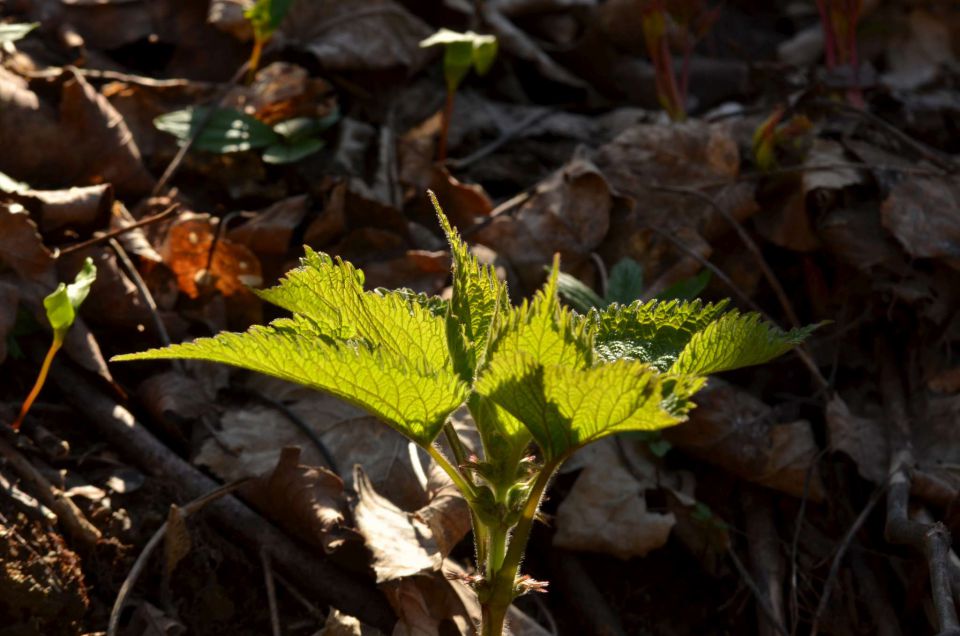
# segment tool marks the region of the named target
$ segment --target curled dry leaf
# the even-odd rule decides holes
[[[425,57],[418,43],[430,34],[431,28],[394,0],[368,0],[346,3],[333,0],[296,0],[280,29],[283,35],[312,54],[323,68],[333,71],[363,71],[418,67]]]
[[[280,200],[260,212],[252,219],[241,226],[230,230],[227,235],[231,241],[245,245],[256,254],[283,255],[288,251],[295,230],[307,215],[308,209],[308,198],[306,194]]]
[[[214,408],[213,395],[208,394],[199,382],[188,376],[176,371],[168,371],[151,376],[143,381],[137,389],[138,397],[155,421],[167,423],[174,426],[189,422],[211,412]]]
[[[183,510],[175,504],[171,504],[167,519],[166,531],[164,535],[164,569],[168,580],[179,562],[189,553],[192,543]]]
[[[574,269],[584,264],[606,236],[610,221],[610,212],[614,196],[607,181],[594,165],[583,159],[576,159],[538,185],[532,197],[512,215],[499,215],[473,235],[477,241],[490,247],[510,262],[525,288],[534,289],[544,278],[543,264],[549,262],[557,251],[561,253],[565,269]]]
[[[325,465],[323,457],[309,439],[277,408],[256,402],[256,394],[266,395],[282,403],[318,436],[335,460],[346,488],[354,490],[352,466],[362,464],[366,473],[379,492],[403,508],[414,510],[426,504],[428,500],[411,466],[406,438],[358,409],[331,396],[264,376],[249,376],[241,391],[253,398],[253,403],[240,407],[226,408],[221,419],[220,443],[212,439],[204,443],[195,461],[208,467],[223,479],[230,480],[267,473],[275,466],[282,447],[298,445],[302,447],[302,462],[309,465]],[[224,450],[221,443],[233,450],[235,454]]]
[[[818,449],[809,422],[802,420],[785,423],[772,422],[773,413],[769,406],[758,400],[742,389],[712,378],[706,388],[697,395],[698,408],[693,410],[689,421],[680,426],[664,429],[664,437],[672,444],[687,453],[744,479],[798,497],[803,497],[806,478],[810,474],[809,497],[812,501],[822,501],[825,494],[824,486],[815,465],[811,471]]]
[[[200,216],[185,213],[170,227],[161,250],[164,261],[175,274],[180,288],[189,298],[198,298],[202,288],[209,285],[215,286],[224,296],[249,293],[246,286],[259,286],[263,283],[259,259],[245,246],[235,243],[224,237],[218,239],[211,259],[211,251],[218,228],[207,219]]]
[[[617,439],[610,438],[581,449],[573,460],[574,468],[583,467],[570,492],[560,505],[556,519],[557,530],[553,540],[555,546],[567,549],[606,553],[625,559],[645,555],[666,543],[676,522],[675,514],[648,511],[645,495],[646,491],[669,486],[670,476],[662,472],[658,474],[658,468],[640,455],[636,455],[631,470],[625,465],[617,451]]]
[[[343,542],[344,535],[343,529],[345,501],[343,497],[343,482],[337,475],[325,468],[304,466],[300,462],[300,448],[288,447],[282,450],[275,468],[271,473],[243,486],[242,491],[246,499],[276,522],[302,540],[330,552]]]
[[[911,257],[942,259],[956,269],[960,269],[960,186],[955,177],[908,177],[893,186],[881,209],[882,222]]]
[[[73,229],[94,228],[102,227],[104,223],[109,217],[114,200],[113,189],[110,183],[84,187],[74,187],[62,190],[29,190],[15,197],[27,206],[33,205],[38,216],[40,229],[45,233],[66,227]]]
[[[372,565],[378,583],[394,580],[439,570],[443,559],[438,544],[428,523],[417,514],[403,511],[377,492],[359,465],[354,468],[354,483],[359,497],[354,512],[355,523],[373,557]]]
[[[889,452],[886,431],[883,423],[875,418],[852,414],[847,403],[837,394],[827,404],[825,417],[828,426],[831,450],[845,452],[854,462],[858,471],[863,478],[876,484],[882,484],[886,479],[889,467]]]

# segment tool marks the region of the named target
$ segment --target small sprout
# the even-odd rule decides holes
[[[32,389],[24,402],[19,414],[12,426],[13,430],[18,431],[24,419],[44,385],[54,357],[62,346],[68,332],[76,319],[78,309],[89,293],[91,287],[96,278],[97,270],[91,258],[87,257],[72,284],[60,283],[56,290],[43,299],[47,319],[53,331],[52,341]]]
[[[831,71],[841,67],[848,67],[852,73],[853,85],[846,94],[851,106],[864,107],[863,95],[859,83],[859,62],[857,40],[857,27],[862,14],[863,0],[817,0],[817,6],[824,35],[825,56],[827,68]]]
[[[698,41],[706,36],[719,16],[719,8],[709,9],[703,0],[645,0],[641,6],[641,22],[648,53],[654,65],[658,102],[673,121],[682,121],[686,119],[689,82],[689,66],[692,55]],[[678,79],[672,58],[670,44],[674,34],[679,41],[682,57],[681,73]]]
[[[339,111],[322,118],[299,117],[279,122],[271,127],[252,116],[231,108],[195,107],[163,114],[154,120],[154,125],[160,130],[176,137],[181,145],[193,139],[193,147],[199,150],[219,154],[261,150],[264,163],[283,164],[296,162],[322,149],[325,143],[320,136],[339,119]]]
[[[248,78],[252,79],[259,66],[263,50],[266,45],[280,26],[293,3],[293,0],[257,0],[253,6],[246,10],[245,17],[250,21],[254,35],[254,45],[248,63]]]
[[[754,161],[762,171],[767,171],[779,166],[781,155],[789,156],[806,153],[809,132],[813,126],[811,121],[804,115],[795,115],[786,122],[781,123],[786,111],[785,107],[780,106],[754,130],[752,142],[752,149]]]
[[[483,35],[472,32],[461,33],[446,29],[440,29],[436,33],[420,42],[420,47],[424,48],[436,46],[444,46],[444,74],[446,86],[446,98],[437,158],[441,162],[446,159],[447,140],[452,113],[455,93],[472,68],[480,76],[485,75],[491,67],[496,57],[498,46],[497,38],[492,35]]]

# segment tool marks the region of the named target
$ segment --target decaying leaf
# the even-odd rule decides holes
[[[222,237],[217,241],[211,258],[211,253],[218,228],[208,220],[194,215],[184,214],[170,227],[161,251],[165,262],[176,275],[180,289],[191,298],[198,298],[203,287],[214,286],[225,296],[248,293],[247,287],[262,285],[262,277],[259,260],[248,248]]]
[[[913,258],[934,258],[943,259],[955,268],[960,268],[960,187],[954,177],[913,177],[904,179],[894,186],[881,208],[883,224]]]
[[[879,485],[886,480],[889,469],[889,452],[886,432],[883,423],[872,417],[866,417],[852,413],[844,400],[839,396],[834,396],[827,405],[825,415],[830,435],[830,445],[833,450],[843,452],[854,461],[861,476],[869,481]]]
[[[712,378],[706,388],[696,395],[698,407],[692,411],[689,421],[680,426],[664,430],[664,438],[687,453],[724,469],[746,480],[799,497],[804,495],[806,478],[810,474],[809,499],[820,502],[825,495],[824,487],[816,467],[811,468],[818,451],[809,422],[802,420],[784,423],[772,422],[772,409],[742,389]]]
[[[186,521],[186,516],[181,508],[174,504],[171,504],[167,519],[166,531],[164,535],[164,569],[168,580],[179,562],[189,553],[192,543]]]
[[[358,501],[353,513],[357,526],[373,556],[372,565],[378,584],[439,570],[443,558],[429,525],[414,513],[405,512],[377,493],[361,468],[357,466],[354,470],[354,481],[358,495]]]
[[[645,555],[666,543],[676,522],[675,514],[649,511],[644,492],[661,487],[657,467],[639,457],[633,467],[642,467],[643,473],[632,472],[623,463],[617,451],[617,440],[610,438],[582,448],[568,469],[583,468],[570,492],[558,509],[556,520],[557,531],[553,540],[555,546],[567,549],[606,553],[625,559]]]
[[[329,552],[339,545],[343,538],[341,530],[345,519],[344,513],[343,482],[337,475],[325,468],[304,466],[300,462],[300,448],[288,447],[282,450],[275,469],[271,473],[243,486],[242,493],[250,502],[287,530],[309,544],[317,546]]]

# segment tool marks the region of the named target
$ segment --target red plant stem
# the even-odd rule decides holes
[[[683,57],[679,91],[679,95],[682,101],[683,109],[685,112],[688,96],[688,92],[690,63],[694,47],[693,39],[689,37],[689,33],[685,31],[683,35]]]
[[[686,117],[686,104],[681,98],[667,38],[662,37],[658,51],[658,59],[656,63],[660,96],[664,101],[664,107],[667,111],[669,116],[675,121],[683,121]]]
[[[442,162],[446,160],[447,156],[447,146],[450,124],[452,118],[454,105],[455,91],[448,88],[446,96],[445,104],[442,116],[440,136],[438,144],[437,157],[437,162]]]
[[[23,404],[17,418],[12,425],[13,431],[19,431],[25,417],[44,386],[50,368],[53,360],[62,343],[58,338],[54,338],[48,350],[41,367],[34,385]]]
[[[824,34],[824,41],[826,62],[828,69],[834,68],[836,64],[836,36],[827,6],[827,0],[815,0],[820,17]]]

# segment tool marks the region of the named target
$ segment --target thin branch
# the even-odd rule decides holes
[[[268,600],[269,612],[270,612],[272,636],[282,636],[276,596],[276,589],[269,555],[262,547],[259,551],[259,555],[263,569]]]
[[[128,226],[109,231],[82,242],[64,247],[59,249],[59,254],[63,255],[114,239],[133,230],[141,228],[163,220],[168,217],[179,208],[180,203],[175,203],[156,215],[147,217]]]
[[[763,594],[731,546],[727,546],[727,553],[744,582],[751,591],[754,596],[757,603],[772,626],[783,636],[787,636],[787,633],[777,619]]]
[[[844,556],[849,548],[855,535],[865,523],[869,515],[880,500],[886,489],[889,482],[889,478],[873,492],[861,512],[847,531],[838,546],[829,570],[823,585],[823,589],[812,620],[811,636],[815,636],[818,632],[820,619],[827,606],[832,590],[833,585],[839,573],[840,566]]]

